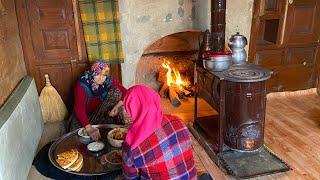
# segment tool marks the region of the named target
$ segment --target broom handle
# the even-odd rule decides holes
[[[43,75],[45,76],[46,84],[46,86],[51,86],[51,81],[50,83],[49,75],[47,74]]]

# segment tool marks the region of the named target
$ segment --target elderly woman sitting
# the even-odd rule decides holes
[[[119,113],[117,112],[122,111],[123,107],[122,99],[126,93],[127,89],[122,86],[117,80],[113,79],[109,74],[110,66],[106,61],[98,60],[93,63],[90,70],[85,72],[78,82],[75,87],[74,94],[74,115],[71,119],[69,130],[73,130],[84,126],[88,133],[93,139],[97,140],[101,137],[98,129],[92,127],[93,124],[103,124],[107,123],[118,124],[124,124],[123,113]]]

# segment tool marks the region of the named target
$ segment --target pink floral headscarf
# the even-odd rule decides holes
[[[110,67],[109,63],[105,62],[107,61],[98,60],[94,62],[90,70],[85,72],[85,73],[80,79],[80,83],[88,92],[89,90],[92,95],[100,97],[102,99],[104,99],[112,82],[112,78],[110,76],[106,78],[105,82],[101,85],[100,85],[94,81],[94,76],[101,74],[102,70],[106,68],[106,67]]]

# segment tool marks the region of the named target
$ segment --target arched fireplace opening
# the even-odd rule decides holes
[[[202,33],[199,31],[186,31],[184,32],[180,32],[168,35],[159,39],[146,48],[138,63],[135,76],[135,84],[144,84],[149,87],[160,93],[162,97],[162,107],[165,113],[177,113],[185,110],[186,106],[192,107],[194,102],[192,97],[194,88],[193,84],[194,72],[194,61],[196,61],[198,57],[199,45]],[[176,78],[174,71],[179,72],[183,81],[187,84],[183,87],[187,92],[181,95],[181,92],[177,92],[177,94],[180,104],[174,104],[178,102],[173,102],[169,95],[169,89],[170,88],[163,90],[166,83],[168,73],[168,69],[165,68],[166,65],[171,67],[173,78]],[[168,64],[164,65],[167,61]]]

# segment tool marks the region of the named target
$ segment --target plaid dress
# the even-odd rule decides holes
[[[191,147],[191,140],[188,129],[185,126],[179,119],[173,116],[165,116],[162,122],[162,127],[157,130],[152,134],[137,147],[132,150],[124,142],[123,149],[123,170],[126,179],[185,179],[196,179],[196,170]]]

